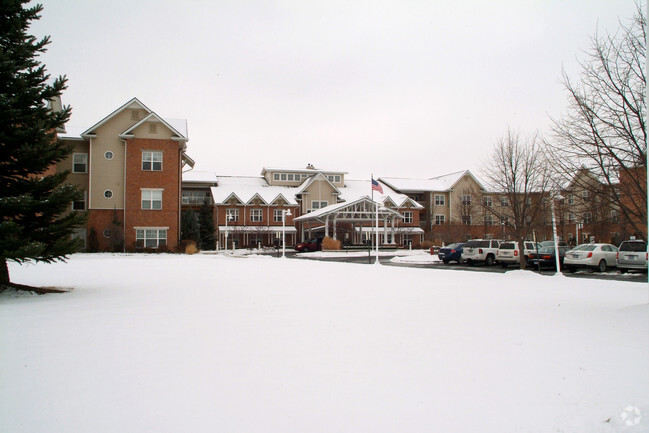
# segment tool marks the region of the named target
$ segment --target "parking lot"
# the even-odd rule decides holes
[[[381,265],[430,269],[432,271],[462,272],[460,271],[473,272],[506,273],[519,269],[514,266],[509,266],[505,268],[497,264],[492,266],[487,266],[483,264],[476,264],[472,266],[464,263],[460,264],[453,262],[446,264],[440,261],[431,261],[427,263],[402,261],[397,261],[393,260],[398,254],[383,253],[378,257]],[[631,272],[623,274],[614,269],[601,273],[596,271],[583,269],[573,273],[567,272],[562,273],[568,278],[583,279],[592,279],[621,281],[642,282],[646,283],[648,277],[646,273]],[[299,259],[316,260],[362,264],[375,264],[376,260],[375,256],[370,254],[362,255],[355,255],[345,254],[324,256],[317,253],[311,253],[297,254],[293,252],[287,253],[287,257]],[[548,269],[540,272],[543,275],[553,275],[556,271]],[[529,270],[529,272],[539,272],[535,270]]]

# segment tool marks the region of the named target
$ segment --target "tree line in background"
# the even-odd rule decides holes
[[[562,117],[551,119],[551,136],[546,138],[534,133],[526,137],[510,129],[496,143],[490,158],[481,173],[490,191],[508,202],[508,206],[494,206],[490,198],[479,192],[468,191],[475,198],[471,204],[464,202],[458,204],[458,211],[462,217],[478,212],[506,227],[512,238],[522,246],[523,239],[531,239],[533,225],[529,222],[542,220],[548,213],[548,209],[566,198],[559,195],[568,189],[582,192],[589,208],[588,216],[593,220],[618,219],[631,235],[647,239],[647,132],[645,120],[646,70],[646,17],[641,6],[637,4],[636,13],[628,24],[622,24],[614,35],[592,36],[592,44],[580,66],[581,74],[575,79],[562,72],[562,82],[568,94],[567,113]]]
[[[591,47],[582,63],[580,77],[573,79],[563,72],[562,81],[569,96],[568,111],[565,116],[552,120],[552,136],[546,139],[536,136],[524,137],[510,129],[495,145],[492,157],[483,175],[492,188],[507,199],[510,209],[507,215],[499,215],[496,206],[486,206],[485,199],[477,200],[479,206],[498,220],[505,217],[517,240],[529,237],[527,221],[536,218],[551,199],[550,195],[575,180],[575,173],[585,169],[598,181],[586,180],[576,187],[589,190],[593,202],[616,211],[629,227],[646,238],[647,218],[646,177],[647,155],[645,113],[645,69],[646,19],[642,7],[638,6],[635,16],[614,35],[593,36]],[[70,155],[71,150],[57,139],[56,132],[64,126],[71,113],[69,106],[58,112],[48,109],[48,102],[62,94],[67,78],[59,76],[49,85],[50,77],[37,58],[50,42],[49,36],[38,40],[28,33],[30,22],[40,19],[41,5],[28,6],[29,0],[0,0],[0,286],[10,286],[7,261],[49,261],[63,260],[81,245],[72,235],[75,228],[83,226],[85,214],[67,211],[71,202],[80,197],[81,192],[66,182],[68,172],[49,173],[50,168]],[[214,248],[214,221],[201,209],[198,216],[192,213],[183,214],[183,231],[205,249]],[[465,202],[461,211],[468,212],[475,203]]]

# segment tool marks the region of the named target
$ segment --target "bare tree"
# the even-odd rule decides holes
[[[523,255],[524,240],[529,239],[532,229],[532,223],[541,219],[546,208],[545,204],[548,202],[551,179],[549,165],[536,134],[524,139],[518,133],[508,129],[505,135],[495,144],[494,149],[489,161],[485,166],[482,172],[482,177],[489,183],[490,189],[505,205],[495,206],[482,200],[484,212],[492,214],[497,221],[503,221],[518,244],[521,261],[521,269],[525,266]]]
[[[564,178],[564,183],[572,183],[575,188],[588,191],[598,203],[609,203],[608,213],[619,212],[620,220],[634,232],[647,237],[646,169],[647,155],[645,112],[646,64],[645,54],[646,22],[642,7],[638,5],[635,17],[627,24],[622,24],[616,34],[600,36],[596,33],[585,59],[580,63],[581,73],[576,80],[572,80],[564,70],[561,79],[569,96],[568,113],[559,119],[552,119],[554,138],[547,143],[555,166]],[[593,173],[604,187],[594,186],[593,182],[575,185],[574,176],[582,168]]]

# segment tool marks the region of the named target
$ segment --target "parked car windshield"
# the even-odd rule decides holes
[[[622,251],[645,252],[647,251],[647,243],[643,242],[623,242],[620,246],[619,250]]]
[[[460,247],[464,244],[460,243],[454,243],[450,244],[443,248],[450,249],[455,249]]]
[[[488,247],[490,247],[490,243],[487,239],[483,241],[469,241],[465,244],[465,248]]]

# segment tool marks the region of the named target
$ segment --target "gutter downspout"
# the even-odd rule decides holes
[[[127,186],[127,139],[121,139],[124,144],[124,175],[123,198],[123,252],[126,253],[126,214],[127,192],[126,190]]]

